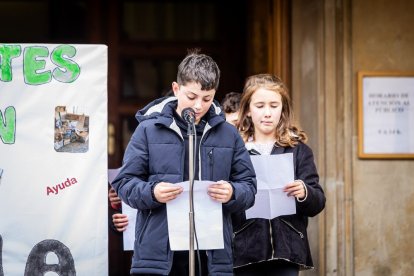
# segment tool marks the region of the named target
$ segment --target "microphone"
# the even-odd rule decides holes
[[[189,108],[184,108],[182,111],[181,116],[187,123],[192,125],[195,121],[195,112],[192,108],[188,107]]]

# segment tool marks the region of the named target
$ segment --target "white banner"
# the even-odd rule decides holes
[[[107,173],[107,47],[102,45],[20,44],[0,44],[0,276],[74,275],[97,276],[104,276],[108,274]]]

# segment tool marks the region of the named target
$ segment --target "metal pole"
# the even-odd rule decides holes
[[[189,192],[189,246],[189,276],[195,276],[195,267],[194,244],[194,216],[193,195],[194,173],[194,135],[192,132],[189,136]]]

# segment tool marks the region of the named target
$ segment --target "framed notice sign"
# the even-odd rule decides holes
[[[403,159],[414,158],[414,72],[358,72],[358,128],[359,132],[358,149],[359,158],[392,159]]]

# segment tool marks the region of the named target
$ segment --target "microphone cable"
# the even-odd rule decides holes
[[[193,219],[194,232],[194,236],[196,244],[196,248],[198,264],[198,275],[201,276],[202,274],[201,258],[200,257],[199,247],[196,229],[195,220],[195,210],[193,210],[193,215],[192,219]],[[197,133],[194,120],[193,119],[192,125],[193,123],[194,135],[194,139],[195,149],[197,149],[193,151],[193,162],[196,162],[196,158],[198,150],[199,152],[200,144],[197,148]],[[192,203],[192,206],[194,206],[194,193],[193,191],[191,199]],[[194,191],[194,178],[191,184],[192,185],[191,189]],[[195,171],[196,166],[194,164],[193,169],[193,176],[195,176]],[[201,140],[200,143],[201,145]]]

